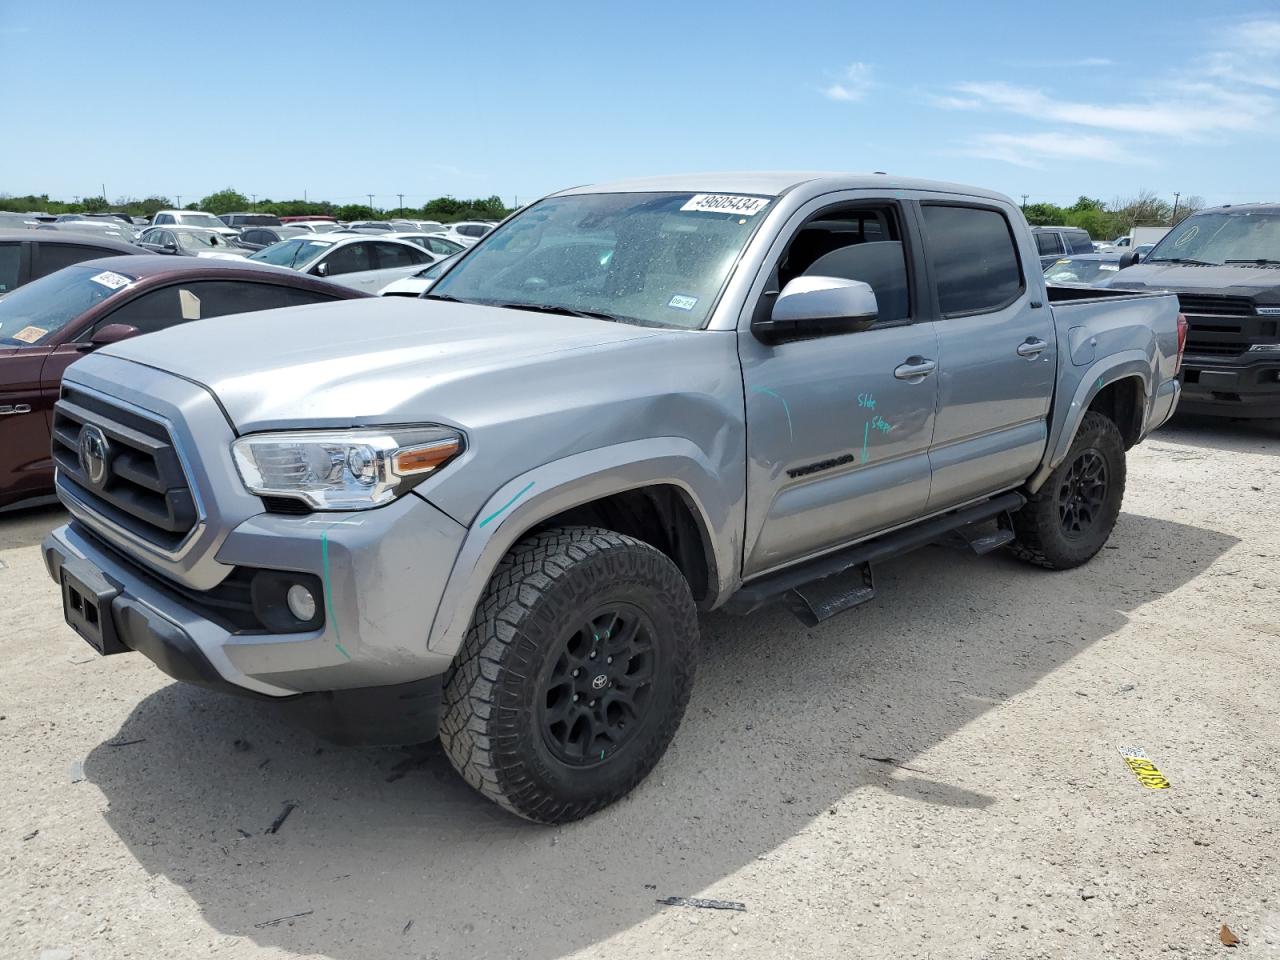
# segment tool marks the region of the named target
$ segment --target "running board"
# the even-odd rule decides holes
[[[819,623],[851,608],[874,598],[874,580],[870,563],[862,563],[850,569],[793,588],[783,596],[788,609],[806,626],[813,627]]]
[[[798,601],[812,617],[828,609],[839,612],[871,598],[874,592],[868,567],[865,579],[827,580],[848,573],[863,575],[854,569],[897,556],[946,538],[950,534],[959,531],[977,552],[987,552],[1013,539],[1008,531],[978,534],[971,528],[1008,512],[1016,511],[1026,503],[1025,497],[1020,492],[1009,492],[975,505],[930,519],[916,524],[747,582],[728,600],[723,609],[733,614],[746,615],[790,594],[806,591],[813,599],[788,597],[793,611]],[[840,597],[839,589],[845,590],[846,597]]]

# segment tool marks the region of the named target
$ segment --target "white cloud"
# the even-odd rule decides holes
[[[979,100],[987,107],[1054,123],[1064,123],[1130,133],[1140,133],[1188,139],[1201,139],[1216,133],[1245,131],[1257,128],[1275,109],[1276,104],[1268,97],[1229,91],[1212,84],[1169,84],[1165,96],[1141,101],[1096,103],[1056,99],[1037,89],[1000,82],[956,84],[954,90],[966,98]]]
[[[976,136],[962,146],[960,152],[969,156],[997,160],[1024,167],[1041,168],[1045,161],[1085,160],[1115,163],[1141,163],[1142,159],[1131,154],[1114,140],[1106,137],[1061,131],[1051,131],[1031,134],[1008,134],[990,133]]]
[[[932,95],[928,99],[931,104],[941,109],[960,110],[974,110],[981,109],[984,104],[982,100],[974,98],[967,98],[961,97]]]
[[[1237,24],[1225,32],[1224,37],[1227,46],[1244,50],[1275,54],[1280,54],[1280,20],[1270,19],[1258,19]]]
[[[822,90],[823,94],[829,99],[846,102],[861,101],[875,84],[872,78],[872,69],[870,65],[858,61],[847,66],[838,79]]]

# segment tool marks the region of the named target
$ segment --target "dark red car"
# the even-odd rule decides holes
[[[0,509],[47,500],[53,485],[50,432],[51,414],[65,369],[78,358],[100,346],[198,319],[361,297],[367,294],[293,271],[246,261],[140,255],[91,260],[70,266],[18,288],[0,300]]]

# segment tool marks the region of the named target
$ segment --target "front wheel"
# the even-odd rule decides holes
[[[1126,478],[1125,450],[1119,431],[1110,419],[1096,412],[1087,412],[1067,455],[1036,494],[1012,517],[1015,540],[1011,548],[1021,559],[1049,569],[1068,569],[1085,563],[1101,549],[1111,534],[1121,508]]]
[[[473,787],[510,811],[536,822],[557,823],[585,817],[627,794],[652,770],[667,748],[683,716],[693,682],[698,631],[695,606],[685,577],[662,552],[636,539],[601,528],[577,527],[548,530],[523,540],[503,559],[478,605],[464,645],[446,679],[440,737],[452,764]]]

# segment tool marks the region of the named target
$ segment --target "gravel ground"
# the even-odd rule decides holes
[[[631,797],[585,822],[555,829],[521,823],[469,792],[434,745],[408,750],[337,749],[282,724],[269,708],[175,684],[138,655],[99,659],[61,623],[58,595],[39,561],[38,541],[63,515],[51,509],[0,518],[0,759],[8,801],[0,817],[0,957],[320,957],[349,960],[389,957],[1071,957],[1221,955],[1224,922],[1243,941],[1235,952],[1280,957],[1280,764],[1275,661],[1280,653],[1280,513],[1276,508],[1280,424],[1179,421],[1131,452],[1129,493],[1111,544],[1085,569],[1050,575],[1001,555],[977,558],[935,547],[878,568],[878,599],[810,631],[778,609],[744,620],[716,614],[703,618],[703,663],[687,718],[667,758]],[[1143,747],[1173,786],[1146,790],[1120,759],[1122,745]],[[668,894],[743,901],[746,913],[656,905]],[[266,832],[287,803],[298,804],[276,834]]]

